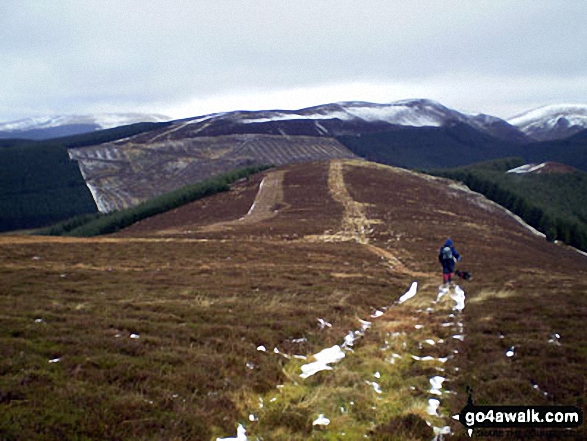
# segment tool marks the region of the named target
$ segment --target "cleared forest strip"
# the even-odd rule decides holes
[[[331,161],[329,170],[328,183],[330,192],[334,200],[340,203],[344,208],[341,230],[334,235],[332,239],[341,241],[354,240],[362,244],[368,243],[367,233],[370,231],[371,225],[378,222],[369,220],[366,216],[363,204],[352,199],[344,183],[343,170],[343,163],[340,161]]]
[[[268,173],[259,186],[259,189],[254,201],[248,213],[240,219],[208,225],[201,228],[202,232],[220,231],[234,226],[250,224],[260,222],[271,218],[277,215],[277,206],[283,203],[283,180],[285,173],[285,169]]]

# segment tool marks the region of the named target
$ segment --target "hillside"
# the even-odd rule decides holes
[[[520,143],[499,139],[464,124],[445,127],[400,128],[374,133],[349,135],[337,137],[339,141],[356,154],[367,159],[389,165],[428,170],[463,166],[499,158],[520,157],[526,161],[540,163],[549,161],[562,163],[587,172],[587,132],[584,130],[566,139],[540,142]]]
[[[489,198],[513,211],[531,225],[546,234],[550,240],[559,240],[587,252],[587,174],[564,164],[546,162],[539,164],[524,164],[522,159],[496,161],[476,164],[465,167],[438,171],[433,174],[462,181],[471,188],[482,193]]]
[[[155,131],[89,148],[70,150],[71,157],[80,162],[80,169],[101,212],[123,209],[137,204],[149,198],[239,167],[271,163],[277,165],[306,161],[355,157],[353,153],[365,156],[364,148],[348,142],[346,147],[338,141],[354,136],[373,135],[390,130],[400,134],[399,143],[408,148],[407,154],[412,161],[399,164],[410,164],[440,166],[445,164],[435,151],[423,152],[420,147],[435,143],[438,136],[448,131],[463,152],[461,164],[512,154],[512,146],[530,141],[523,133],[503,120],[486,115],[466,115],[429,100],[406,100],[388,104],[357,102],[332,103],[294,111],[285,110],[237,111],[207,115],[176,121]],[[496,144],[504,145],[503,149],[497,149]],[[470,149],[482,151],[469,154]]]
[[[540,163],[548,161],[561,163],[572,166],[586,172],[587,170],[587,130],[583,130],[564,140],[552,141],[546,141],[528,145],[523,156],[526,161]]]
[[[470,387],[476,404],[577,405],[585,390],[587,275],[586,257],[569,248],[545,241],[496,205],[452,182],[364,161],[331,161],[280,167],[239,182],[230,190],[142,221],[115,235],[90,239],[0,236],[0,276],[4,282],[0,302],[4,317],[1,322],[0,433],[7,439],[210,439],[234,437],[239,423],[250,439],[305,440],[358,439],[430,439],[453,432],[452,440],[469,439],[461,425],[449,417],[462,410]],[[439,290],[438,248],[450,235],[464,258],[459,267],[474,274],[473,280],[457,282],[464,292]],[[326,347],[339,359],[312,376],[314,355]],[[547,435],[520,428],[526,437],[541,439]],[[572,434],[579,440],[587,435],[583,426]]]
[[[93,194],[100,211],[105,212],[127,208],[151,198],[171,191],[188,184],[202,181],[216,175],[244,167],[270,164],[275,165],[339,158],[351,158],[356,156],[335,139],[303,136],[247,135],[234,135],[187,138],[177,134],[177,128],[172,127],[132,138],[91,147],[71,149],[70,156],[79,163],[82,175]]]
[[[0,232],[21,229],[39,228],[75,216],[87,213],[96,213],[98,209],[76,162],[71,160],[68,148],[87,146],[123,138],[164,126],[166,124],[145,123],[119,127],[87,134],[73,136],[45,141],[18,140],[0,140]]]
[[[80,214],[96,212],[96,206],[76,163],[69,160],[67,149],[57,144],[36,145],[15,143],[10,146],[0,147],[0,232],[5,231],[40,227]]]
[[[343,136],[336,138],[356,154],[369,160],[395,166],[413,169],[427,169],[466,165],[491,159],[523,155],[524,149],[522,144],[501,140],[465,124],[458,124],[453,126],[412,128],[405,127],[378,133]]]

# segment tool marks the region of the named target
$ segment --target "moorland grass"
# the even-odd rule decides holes
[[[282,369],[287,359],[271,352],[273,348],[305,354],[338,340],[357,315],[364,316],[371,307],[398,293],[406,282],[390,279],[385,285],[378,281],[381,270],[375,265],[366,271],[371,278],[354,282],[330,276],[333,270],[357,259],[356,264],[377,259],[355,244],[272,244],[260,247],[258,242],[203,241],[138,241],[119,239],[64,239],[28,237],[21,241],[8,238],[0,244],[2,290],[1,294],[0,431],[3,439],[203,439],[234,433],[235,422],[242,418],[236,396],[242,389],[263,395],[287,379]],[[316,318],[324,318],[334,326],[321,331]],[[255,350],[263,343],[270,353]],[[304,337],[308,340],[297,344],[291,340]],[[287,262],[275,267],[274,261]]]

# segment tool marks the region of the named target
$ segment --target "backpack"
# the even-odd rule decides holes
[[[453,254],[451,248],[447,246],[446,246],[442,248],[441,253],[441,259],[444,261],[448,261],[453,260]]]

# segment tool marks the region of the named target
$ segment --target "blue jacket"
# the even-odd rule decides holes
[[[439,261],[443,267],[443,272],[450,273],[454,272],[455,262],[461,259],[460,255],[453,245],[453,241],[449,238],[441,248],[440,246],[439,255]],[[453,259],[449,260],[442,260],[442,249],[445,247],[450,247],[453,255]]]

